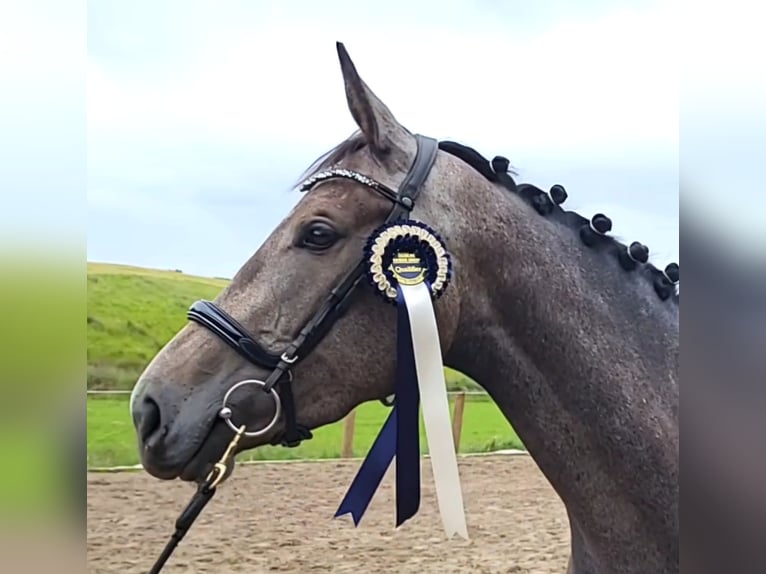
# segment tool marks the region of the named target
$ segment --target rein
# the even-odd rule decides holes
[[[219,415],[235,433],[225,452],[177,519],[174,533],[148,574],[158,574],[201,512],[227,477],[228,464],[232,463],[236,448],[242,436],[261,436],[271,431],[284,411],[285,431],[271,441],[286,447],[297,447],[302,441],[313,438],[310,430],[296,421],[296,413],[292,390],[292,367],[312,351],[346,310],[351,295],[363,279],[366,259],[362,258],[330,292],[318,310],[307,322],[296,338],[279,354],[269,353],[242,325],[211,301],[199,300],[192,304],[187,315],[189,319],[207,328],[253,365],[272,370],[265,380],[249,379],[238,382],[229,389],[224,397]],[[340,168],[324,171],[306,180],[299,188],[302,192],[331,179],[348,179],[362,184],[390,200],[393,206],[384,223],[407,218],[435,162],[439,146],[438,141],[418,134],[416,156],[407,174],[396,191],[360,173]],[[247,431],[245,425],[235,426],[232,422],[232,410],[228,405],[231,393],[247,383],[260,387],[274,402],[275,412],[270,422],[259,430]]]
[[[149,572],[149,574],[158,574],[201,512],[214,495],[217,487],[224,480],[228,464],[241,437],[245,430],[244,424],[237,431],[226,450],[224,454],[203,483],[199,485],[195,494],[175,522],[175,531]]]

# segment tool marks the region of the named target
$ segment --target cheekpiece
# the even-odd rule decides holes
[[[452,263],[445,244],[435,231],[425,224],[416,220],[393,221],[382,226],[372,233],[366,244],[364,252],[367,278],[377,293],[390,303],[397,303],[397,285],[414,285],[426,283],[434,300],[442,295],[451,279],[452,271]]]

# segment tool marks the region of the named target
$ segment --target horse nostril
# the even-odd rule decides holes
[[[161,421],[160,410],[156,402],[150,398],[143,398],[138,414],[137,428],[140,439],[145,444],[152,435],[159,429]]]

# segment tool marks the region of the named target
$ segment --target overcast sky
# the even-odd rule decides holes
[[[88,259],[163,268],[179,268],[190,273],[231,277],[299,199],[289,188],[307,164],[356,129],[347,109],[334,42],[343,40],[363,78],[410,130],[471,145],[488,157],[505,154],[521,173],[517,179],[546,188],[561,182],[571,196],[565,205],[587,216],[601,210],[614,220],[614,232],[627,242],[638,240],[648,245],[655,265],[678,260],[678,84],[676,23],[670,2],[590,1],[393,1],[370,3],[331,1],[101,1],[88,3]]]

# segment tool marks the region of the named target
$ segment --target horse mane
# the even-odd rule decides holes
[[[531,184],[525,183],[517,184],[512,177],[508,159],[497,155],[490,161],[474,149],[452,141],[440,141],[439,148],[461,159],[489,180],[500,185],[509,191],[519,196],[541,215],[547,217],[576,231],[584,244],[589,247],[598,249],[613,256],[625,271],[636,271],[651,282],[655,291],[661,300],[671,299],[677,306],[679,302],[679,267],[677,263],[671,263],[661,270],[648,261],[649,249],[636,240],[628,246],[609,234],[612,226],[611,220],[603,214],[597,213],[590,220],[573,211],[564,210],[560,205],[566,200],[567,194],[563,186],[559,184],[553,185],[549,194]]]
[[[511,175],[518,175],[510,166],[509,160],[502,156],[496,156],[490,161],[473,148],[453,141],[439,141],[439,148],[467,164],[488,180],[519,196],[542,216],[553,220],[575,231],[586,246],[597,249],[612,256],[626,272],[634,271],[652,283],[654,290],[662,301],[669,299],[678,306],[679,300],[679,267],[677,263],[671,263],[661,270],[648,261],[649,248],[637,241],[627,245],[608,234],[612,226],[611,219],[598,212],[590,220],[573,211],[564,210],[561,206],[568,196],[563,186],[559,184],[553,185],[548,193],[530,183],[517,184]],[[357,131],[315,160],[300,177],[301,182],[325,169],[330,169],[343,160],[366,146],[363,134]]]

